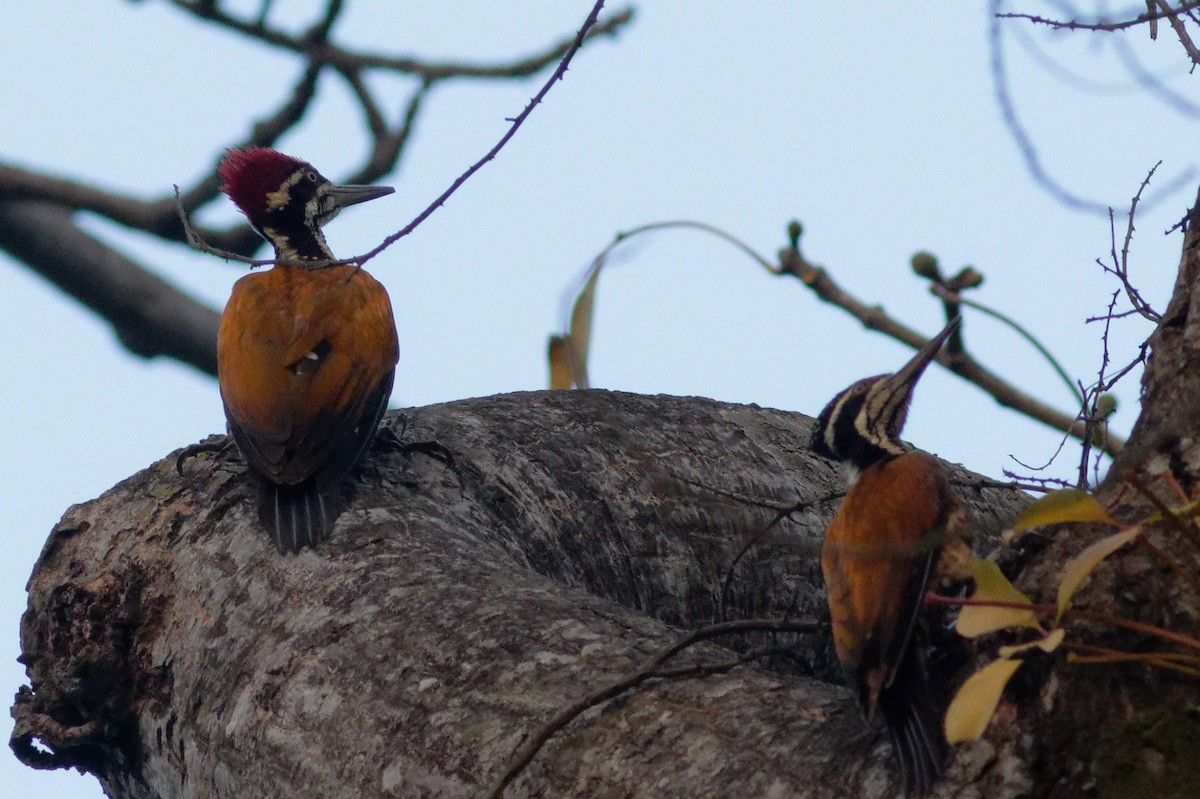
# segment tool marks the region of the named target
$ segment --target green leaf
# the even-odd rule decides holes
[[[969,677],[956,694],[947,711],[944,725],[947,741],[953,743],[976,740],[982,736],[994,713],[1006,684],[1021,664],[1020,660],[999,659]]]
[[[1032,610],[1017,608],[966,605],[962,609],[955,624],[957,631],[965,637],[974,637],[1008,627],[1039,627],[1036,615]],[[970,599],[1032,605],[1031,600],[1012,585],[993,561],[973,556],[970,565],[976,587]]]
[[[1140,527],[1134,527],[1128,530],[1111,535],[1091,545],[1066,564],[1058,589],[1057,602],[1058,617],[1061,617],[1076,591],[1097,565],[1116,550],[1138,537],[1141,533]]]
[[[1025,509],[1014,522],[1012,528],[1016,534],[1035,527],[1066,522],[1101,522],[1116,525],[1115,521],[1093,495],[1078,489],[1065,489],[1048,493],[1040,498]]]

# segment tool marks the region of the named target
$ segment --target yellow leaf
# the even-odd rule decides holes
[[[574,383],[578,388],[585,389],[589,387],[588,373],[588,355],[597,281],[604,263],[602,259],[594,264],[584,285],[574,303],[571,314],[567,339],[569,359]]]
[[[947,741],[951,743],[974,740],[981,737],[994,713],[1004,688],[1011,677],[1022,663],[1018,660],[999,659],[969,677],[956,694],[947,711],[944,725]]]
[[[1076,591],[1097,565],[1116,550],[1138,537],[1141,532],[1140,527],[1135,527],[1126,531],[1114,534],[1098,541],[1087,548],[1066,564],[1058,589],[1057,604],[1059,618],[1067,607]]]
[[[1032,610],[1016,608],[967,605],[962,608],[955,625],[958,632],[965,637],[974,637],[1008,627],[1038,627],[1037,617]],[[976,587],[970,599],[1032,605],[1031,600],[1011,584],[994,562],[973,555],[970,566]]]
[[[1012,528],[1016,534],[1035,527],[1065,522],[1084,522],[1091,521],[1117,524],[1094,496],[1078,489],[1064,489],[1048,493],[1040,498],[1025,509],[1014,522]]]
[[[550,375],[550,390],[564,390],[572,388],[573,382],[568,352],[569,342],[567,336],[553,335],[549,338],[548,349],[548,355]]]
[[[1047,653],[1052,652],[1060,646],[1065,636],[1065,629],[1057,628],[1044,637],[1024,644],[1000,647],[999,653],[1002,658],[1010,658],[1015,654],[1034,648],[1038,648]]]

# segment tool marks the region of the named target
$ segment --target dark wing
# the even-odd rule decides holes
[[[294,485],[316,476],[323,489],[335,485],[363,454],[390,395],[398,352],[394,322],[386,290],[366,272],[349,266],[310,270],[297,267],[276,267],[269,272],[247,276],[236,284],[222,321],[218,342],[220,388],[232,432],[252,468],[274,483]]]

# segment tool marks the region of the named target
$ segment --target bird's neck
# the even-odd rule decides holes
[[[265,227],[262,232],[274,248],[276,261],[285,262],[326,262],[336,260],[326,241],[320,228],[307,228],[297,231],[285,231],[277,228]]]

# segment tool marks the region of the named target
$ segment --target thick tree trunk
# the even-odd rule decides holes
[[[988,735],[1001,754],[1030,764],[1032,796],[1077,797],[1145,797],[1189,799],[1200,796],[1200,684],[1196,677],[1133,663],[1071,667],[1060,654],[1053,659],[1036,656],[1000,717],[1009,723],[994,724]],[[1181,263],[1171,300],[1149,339],[1150,350],[1143,378],[1142,407],[1128,443],[1114,463],[1097,495],[1116,519],[1128,523],[1143,521],[1159,511],[1133,484],[1137,483],[1176,509],[1186,504],[1179,491],[1194,501],[1200,491],[1200,198],[1187,215]],[[1200,572],[1200,533],[1193,519],[1188,521],[1191,532],[1159,522],[1145,535],[1151,546],[1127,546],[1103,561],[1073,602],[1073,607],[1161,627],[1200,640],[1200,595],[1195,578]],[[1025,570],[1018,585],[1038,601],[1053,602],[1065,563],[1094,541],[1116,532],[1111,525],[1071,525],[1043,532],[1047,546]],[[1127,652],[1185,651],[1197,657],[1197,648],[1180,650],[1157,636],[1134,635],[1108,624],[1067,624],[1068,640],[1110,647]]]
[[[375,452],[356,477],[356,495],[326,546],[280,557],[256,522],[249,484],[236,454],[191,459],[181,478],[167,458],[91,502],[72,508],[53,532],[32,577],[21,639],[32,686],[17,697],[14,749],[35,765],[86,768],[116,797],[485,797],[523,743],[566,706],[637,671],[646,659],[691,628],[732,619],[821,617],[823,600],[816,557],[821,533],[842,489],[842,477],[807,452],[809,420],[796,414],[696,399],[595,392],[556,392],[499,396],[395,413],[388,421],[406,443],[435,440],[452,455],[444,464],[435,451]],[[508,789],[506,796],[889,796],[896,790],[886,742],[863,722],[853,698],[840,687],[824,634],[722,638],[688,650],[667,666],[725,662],[738,650],[769,643],[787,648],[792,657],[688,679],[654,681],[584,714],[556,734]],[[994,536],[1025,500],[1014,492],[982,487],[961,471],[959,489],[982,529]],[[966,758],[950,780],[967,784],[991,761]]]

